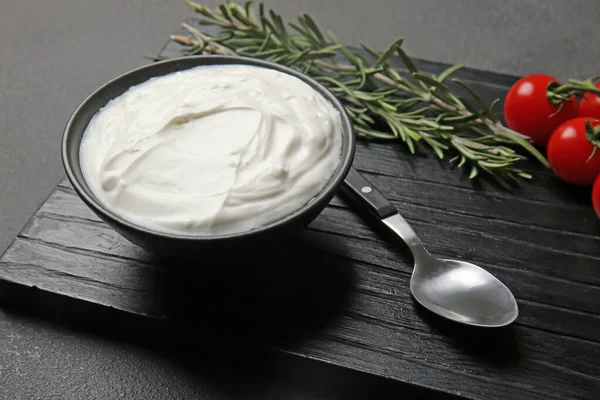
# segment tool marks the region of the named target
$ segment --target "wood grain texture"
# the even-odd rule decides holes
[[[497,330],[467,329],[439,319],[416,305],[409,294],[411,259],[401,243],[391,240],[369,221],[353,212],[342,198],[336,198],[297,241],[274,243],[274,252],[260,259],[249,259],[232,268],[198,265],[181,266],[157,260],[129,243],[102,222],[80,201],[66,180],[59,185],[0,259],[0,278],[26,292],[30,288],[113,309],[159,321],[206,336],[215,335],[296,354],[469,399],[594,399],[600,391],[600,222],[594,216],[587,191],[568,187],[533,162],[527,166],[536,179],[511,193],[485,181],[474,183],[434,158],[407,155],[400,145],[360,142],[354,164],[400,210],[435,255],[467,259],[482,265],[503,280],[517,297],[521,313],[514,326]],[[464,70],[460,78],[474,85],[487,99],[502,97],[515,78],[481,71]],[[444,69],[445,65],[421,61],[419,66],[430,73]],[[171,43],[162,53],[175,55],[180,50]]]

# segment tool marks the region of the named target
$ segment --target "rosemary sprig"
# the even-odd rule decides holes
[[[303,14],[293,23],[285,24],[281,16],[260,3],[257,11],[250,0],[242,6],[230,0],[213,9],[188,0],[183,0],[200,15],[199,24],[218,27],[219,34],[211,35],[188,24],[182,24],[191,36],[171,36],[172,39],[186,46],[184,55],[221,54],[254,57],[285,65],[310,75],[329,89],[342,100],[360,137],[376,139],[402,141],[411,153],[430,150],[442,160],[448,152],[453,156],[450,161],[460,167],[468,168],[469,177],[473,179],[483,173],[509,189],[518,183],[518,178],[531,179],[530,175],[520,169],[517,164],[526,159],[525,155],[517,152],[514,148],[519,148],[548,166],[546,159],[525,137],[503,125],[493,110],[498,99],[489,106],[469,85],[451,76],[462,66],[452,66],[437,76],[420,72],[402,48],[403,39],[399,38],[382,53],[364,45],[364,49],[373,57],[370,61],[363,54],[348,47],[330,31],[325,36],[308,14]],[[392,55],[399,55],[414,79],[401,76],[388,62]],[[449,80],[462,90],[462,95],[448,85]]]

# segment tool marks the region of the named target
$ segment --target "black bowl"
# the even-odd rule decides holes
[[[315,219],[337,192],[351,166],[355,150],[355,136],[351,121],[343,106],[332,93],[316,81],[305,75],[286,67],[273,63],[244,57],[220,56],[185,57],[154,63],[126,73],[100,87],[80,104],[67,123],[62,142],[62,159],[66,174],[78,195],[93,212],[128,240],[150,252],[171,255],[183,255],[187,256],[217,252],[242,252],[246,249],[255,249],[277,241],[299,231]],[[254,229],[238,233],[203,236],[165,233],[141,226],[120,216],[103,205],[91,191],[82,174],[79,157],[80,143],[89,122],[97,112],[111,100],[117,97],[133,86],[146,81],[150,78],[205,65],[227,65],[229,64],[242,64],[267,68],[283,72],[296,77],[308,84],[328,100],[341,113],[343,143],[340,163],[328,183],[314,199],[298,210],[276,221]]]

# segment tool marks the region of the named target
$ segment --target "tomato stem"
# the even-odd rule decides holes
[[[600,89],[595,86],[595,82],[598,81],[598,75],[584,80],[569,79],[567,84],[561,85],[556,82],[551,82],[547,88],[547,98],[554,104],[558,104],[564,101],[571,101],[571,95],[583,95],[586,93],[593,93],[600,96]]]
[[[587,140],[594,146],[593,150],[590,156],[587,161],[593,158],[597,150],[600,146],[600,125],[598,124],[600,120],[593,121],[585,121],[586,136]]]

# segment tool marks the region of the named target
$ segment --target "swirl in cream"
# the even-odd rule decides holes
[[[80,149],[81,164],[85,179],[93,192],[107,207],[135,223],[158,230],[186,234],[230,233],[251,229],[282,218],[308,203],[325,186],[339,163],[342,143],[340,114],[324,97],[298,78],[275,70],[241,65],[194,68],[151,79],[130,89],[109,103],[95,115],[87,127]]]

